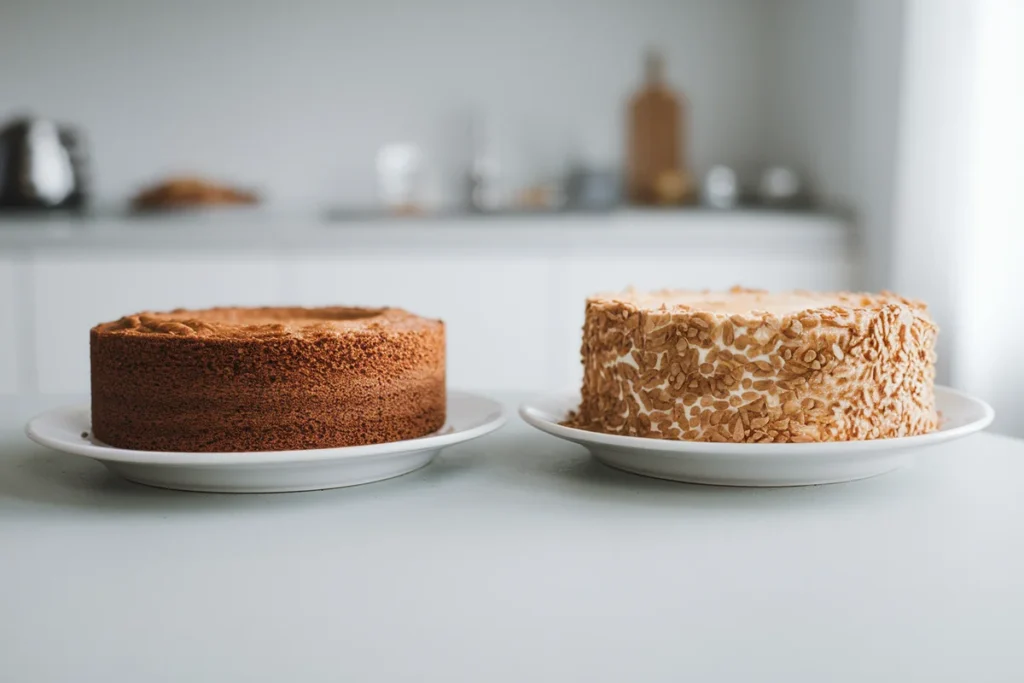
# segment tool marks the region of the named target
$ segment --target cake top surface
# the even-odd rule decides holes
[[[784,317],[805,311],[835,307],[876,309],[888,304],[901,304],[919,308],[924,306],[889,293],[875,294],[844,292],[822,293],[799,290],[778,293],[735,287],[726,292],[679,290],[663,290],[643,292],[632,289],[619,293],[602,293],[589,297],[589,302],[613,305],[622,304],[642,311],[667,310],[702,312],[727,316],[734,315],[769,315]]]
[[[158,335],[173,337],[197,337],[213,339],[254,339],[305,338],[329,336],[342,336],[365,333],[409,332],[444,325],[440,321],[423,318],[396,308],[325,307],[317,308],[291,307],[266,307],[252,308],[225,307],[199,310],[178,309],[167,312],[143,312],[123,317],[119,320],[100,324],[93,328],[99,334]]]

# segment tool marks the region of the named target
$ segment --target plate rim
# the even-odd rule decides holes
[[[921,447],[960,438],[983,430],[991,424],[995,415],[994,409],[985,401],[965,392],[942,385],[935,385],[936,395],[945,394],[959,397],[981,409],[982,415],[976,420],[960,426],[919,435],[879,439],[833,442],[753,444],[669,440],[601,433],[561,425],[546,418],[537,403],[543,401],[579,401],[579,390],[566,390],[537,395],[520,403],[517,414],[528,424],[548,434],[586,446],[596,446],[625,449],[637,449],[683,455],[698,453],[708,455],[746,457],[762,457],[767,454],[784,455],[788,457],[820,457],[823,453],[862,452]]]
[[[204,467],[245,466],[321,462],[354,459],[442,448],[475,439],[496,431],[507,423],[505,407],[493,398],[473,392],[460,390],[447,390],[446,395],[446,407],[449,412],[453,398],[466,399],[487,404],[493,416],[488,416],[482,423],[468,429],[378,444],[293,450],[239,452],[198,452],[152,451],[125,449],[90,441],[79,444],[53,438],[39,431],[37,424],[56,415],[83,411],[91,418],[90,403],[57,406],[34,416],[27,421],[24,430],[27,437],[39,445],[69,454],[87,457],[95,460],[144,465]],[[91,433],[91,421],[87,428]]]

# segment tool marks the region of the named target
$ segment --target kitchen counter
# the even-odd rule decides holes
[[[921,452],[914,467],[877,478],[832,486],[765,490],[701,487],[651,480],[610,470],[590,460],[584,449],[531,430],[514,416],[498,433],[445,451],[431,467],[394,480],[350,489],[260,496],[192,494],[150,489],[116,479],[97,463],[30,444],[20,431],[28,416],[69,399],[16,396],[0,400],[0,679],[15,681],[365,681],[791,681],[1021,681],[1024,673],[1019,645],[1024,609],[1024,443],[984,433]]]
[[[393,250],[398,246],[405,249],[535,251],[648,250],[653,247],[724,250],[734,253],[810,255],[848,249],[854,240],[848,221],[833,214],[762,210],[719,211],[700,209],[678,210],[625,210],[606,213],[549,213],[484,216],[470,215],[445,215],[422,217],[355,216],[345,220],[307,214],[291,214],[242,209],[135,217],[114,215],[82,218],[63,216],[0,215],[0,252],[43,252],[57,250],[142,250],[151,251],[212,249],[237,251],[335,249]]]

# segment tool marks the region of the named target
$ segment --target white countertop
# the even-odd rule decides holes
[[[687,249],[724,250],[731,253],[816,255],[849,249],[856,243],[849,221],[837,215],[813,212],[752,209],[725,211],[695,208],[682,210],[622,210],[604,213],[562,213],[483,216],[467,215],[442,215],[427,217],[358,217],[335,221],[314,214],[280,213],[257,210],[190,212],[149,217],[113,215],[79,218],[64,216],[0,215],[0,251],[108,250],[119,249],[154,251],[177,250],[285,251],[328,249],[382,250],[409,249],[444,250],[560,251],[615,250]]]
[[[92,461],[47,451],[21,435],[26,417],[67,399],[0,399],[0,680],[44,682],[235,681],[577,681],[1024,681],[1020,641],[1024,626],[1024,443],[984,433],[922,452],[912,468],[862,482],[800,489],[754,490],[690,486],[625,475],[592,462],[583,449],[531,430],[515,417],[497,434],[445,451],[434,465],[396,480],[349,489],[300,494],[241,496],[175,493],[122,482]]]

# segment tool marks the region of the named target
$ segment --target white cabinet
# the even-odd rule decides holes
[[[174,254],[157,257],[122,252],[102,258],[92,258],[78,253],[37,259],[32,268],[32,282],[34,322],[33,329],[39,392],[48,393],[76,393],[89,391],[89,329],[96,324],[143,310],[165,310],[180,307],[204,307],[220,305],[271,305],[281,302],[281,266],[273,256],[250,253],[244,259],[215,254],[205,258],[191,254]]]
[[[551,262],[546,258],[466,252],[448,256],[432,252],[391,257],[379,254],[355,254],[351,252],[330,257],[309,258],[298,254],[285,265],[286,298],[304,305],[332,305],[397,306],[427,317],[440,318],[446,322],[448,381],[450,387],[494,391],[526,391],[547,386],[552,367],[549,350],[551,342],[549,322],[556,312],[553,307]]]
[[[30,344],[30,331],[25,329],[20,315],[24,294],[19,286],[20,264],[13,261],[1,260],[0,265],[0,338],[0,394],[13,394],[19,390],[19,370],[22,350]]]

